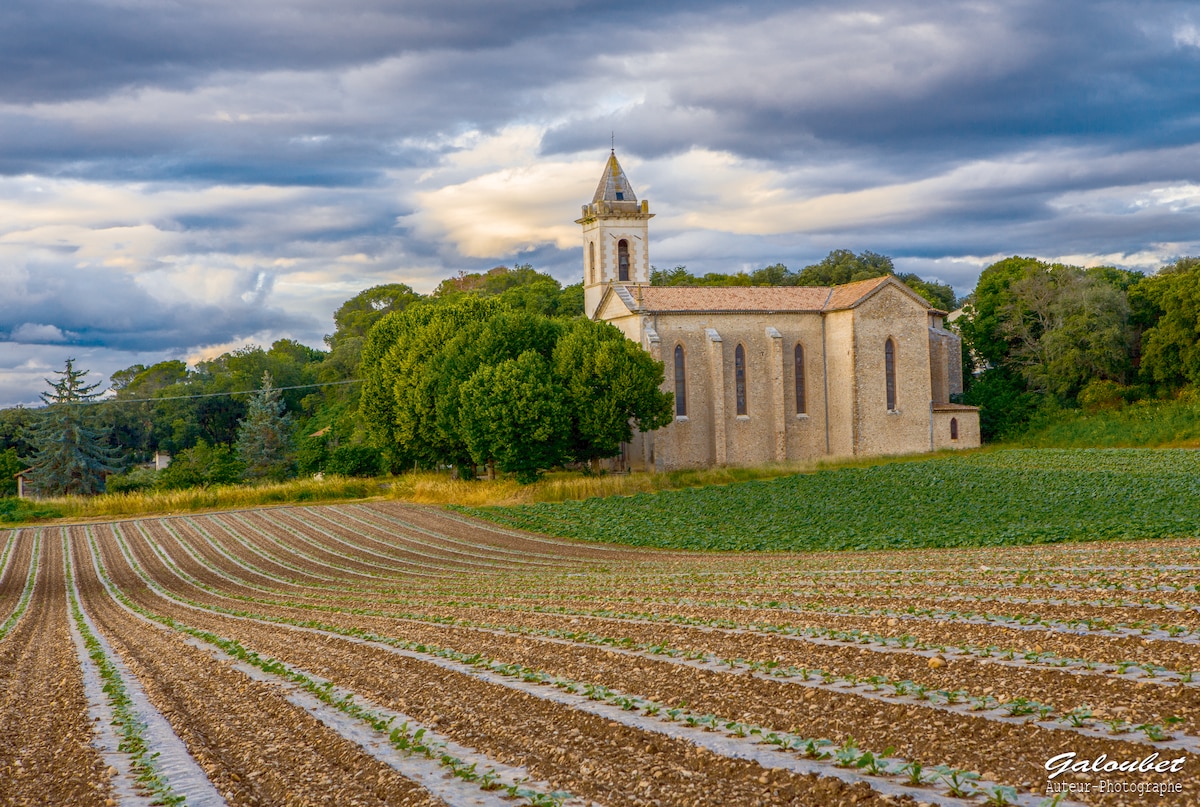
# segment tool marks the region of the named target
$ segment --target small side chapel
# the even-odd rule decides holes
[[[665,365],[664,390],[674,392],[675,421],[657,432],[639,433],[624,447],[623,460],[630,467],[663,470],[690,467],[761,464],[819,458],[912,453],[980,446],[979,409],[950,402],[950,396],[963,390],[960,337],[944,327],[945,312],[933,308],[920,296],[892,275],[831,287],[651,287],[648,245],[649,202],[638,200],[613,151],[591,203],[582,207],[585,315],[611,323]]]

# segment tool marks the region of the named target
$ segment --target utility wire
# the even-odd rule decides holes
[[[187,395],[171,396],[131,399],[107,398],[84,401],[62,402],[67,403],[95,405],[137,403],[196,399],[240,395],[250,395],[259,392],[262,388],[249,390],[217,392]],[[280,391],[337,386],[361,383],[363,379],[352,379],[340,381],[278,387],[272,387]]]

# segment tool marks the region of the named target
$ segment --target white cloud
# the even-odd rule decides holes
[[[413,194],[418,208],[405,222],[414,226],[419,237],[447,240],[463,255],[476,258],[509,255],[550,243],[563,249],[577,247],[581,238],[573,213],[590,200],[604,163],[598,158],[539,160],[535,155],[542,130],[523,125],[489,136],[476,133],[457,141],[461,148],[444,159],[444,165],[423,174],[422,185],[435,187]],[[442,185],[447,177],[455,178],[469,167],[471,178]]]
[[[54,325],[34,323],[23,323],[11,330],[8,339],[13,342],[36,343],[40,344],[49,343],[59,343],[67,341],[67,336],[61,329]]]
[[[1176,46],[1183,47],[1187,47],[1200,48],[1200,30],[1193,24],[1187,23],[1177,26],[1173,32],[1173,39]]]

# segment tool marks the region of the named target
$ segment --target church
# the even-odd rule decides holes
[[[961,340],[944,326],[945,315],[892,275],[831,287],[666,287],[650,285],[649,202],[638,198],[613,152],[591,202],[582,207],[585,316],[611,323],[665,366],[664,390],[674,393],[674,422],[652,433],[636,433],[622,456],[629,467],[659,470],[912,453],[980,446],[979,409],[949,402],[951,395],[962,391]]]

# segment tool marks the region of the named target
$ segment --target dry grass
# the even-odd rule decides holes
[[[0,520],[9,524],[54,521],[77,521],[246,508],[297,503],[314,503],[389,498],[429,505],[497,506],[543,502],[554,502],[717,485],[772,478],[828,468],[856,467],[928,459],[928,453],[895,457],[764,465],[758,467],[694,469],[660,473],[643,472],[591,475],[573,471],[551,472],[534,484],[522,485],[511,479],[462,481],[447,472],[416,472],[389,478],[367,479],[328,476],[323,479],[301,479],[271,484],[218,486],[180,490],[104,494],[93,497],[68,497],[38,500],[35,508],[16,512]]]
[[[646,492],[727,484],[811,472],[825,468],[862,467],[889,462],[928,459],[930,455],[921,454],[902,457],[778,464],[750,467],[735,467],[683,470],[661,473],[642,472],[594,475],[563,471],[548,474],[533,484],[521,485],[511,479],[463,481],[446,474],[429,472],[406,474],[395,479],[390,492],[392,498],[424,504],[453,504],[469,506],[499,506],[528,503],[579,500],[596,497],[625,496]]]
[[[104,494],[93,497],[65,497],[39,500],[37,505],[60,512],[64,520],[79,520],[243,508],[286,503],[312,503],[378,497],[383,490],[379,480],[336,477],[327,477],[321,480],[307,479],[259,485],[228,485],[177,490]]]

